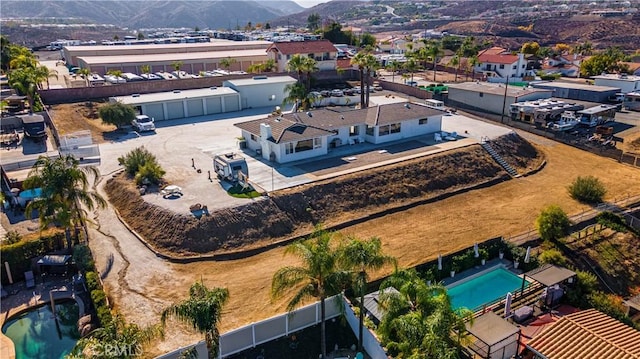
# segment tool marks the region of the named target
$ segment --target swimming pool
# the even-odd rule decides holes
[[[42,189],[40,188],[35,188],[33,189],[28,189],[21,192],[20,191],[19,197],[23,198],[26,200],[33,200],[34,198],[38,198],[42,196]]]
[[[522,278],[515,275],[503,267],[497,267],[459,284],[455,284],[447,289],[449,296],[450,296],[453,308],[458,308],[465,307],[472,310],[476,309],[484,304],[505,296],[507,292],[515,292],[513,291],[522,287]],[[527,281],[524,286],[528,285]]]
[[[77,323],[79,315],[78,305],[74,300],[56,303],[56,312],[58,319],[59,331],[53,318],[50,304],[43,305],[29,310],[7,321],[2,328],[2,332],[13,341],[15,347],[16,359],[56,358],[63,358],[70,353],[80,337],[77,328]]]

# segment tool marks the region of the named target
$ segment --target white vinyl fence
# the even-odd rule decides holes
[[[363,347],[367,354],[373,359],[387,359],[388,357],[378,340],[370,330],[365,326],[363,330]],[[359,318],[355,314],[351,307],[344,297],[342,297],[344,302],[344,315],[349,325],[353,331],[356,337],[358,337],[359,327]]]
[[[220,349],[219,357],[224,358],[247,349],[252,348],[260,344],[283,337],[288,336],[289,334],[320,323],[321,315],[320,303],[317,302],[298,309],[290,313],[281,314],[257,323],[253,323],[223,334],[219,337]],[[330,319],[341,315],[344,303],[342,295],[336,295],[325,300],[325,319]]]

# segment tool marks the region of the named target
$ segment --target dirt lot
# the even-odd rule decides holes
[[[116,130],[115,126],[102,123],[98,114],[98,110],[102,103],[94,101],[91,102],[54,105],[51,112],[53,118],[60,135],[64,135],[83,130],[87,130],[91,131],[92,137],[94,143],[102,143],[106,141],[111,133]]]

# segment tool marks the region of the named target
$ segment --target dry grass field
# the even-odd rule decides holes
[[[94,143],[102,143],[106,141],[106,136],[117,128],[115,126],[102,123],[97,111],[102,103],[93,101],[89,102],[53,105],[51,112],[60,135],[66,135],[81,130],[90,130]]]
[[[494,236],[515,234],[532,229],[537,215],[544,206],[555,203],[570,213],[578,213],[586,208],[568,197],[565,186],[578,175],[595,175],[603,181],[609,190],[607,198],[611,200],[640,193],[640,171],[636,169],[570,147],[546,140],[536,143],[547,157],[547,165],[543,170],[532,176],[508,181],[488,188],[472,191],[431,204],[421,206],[345,229],[343,232],[361,237],[377,236],[382,239],[386,253],[397,257],[401,266],[410,266],[435,258],[438,254],[453,251]],[[278,268],[295,262],[293,258],[285,257],[283,248],[277,248],[249,258],[235,261],[194,263],[181,265],[172,264],[173,282],[170,287],[158,284],[147,286],[147,294],[151,297],[170,301],[185,297],[189,286],[193,281],[202,279],[209,285],[223,286],[229,288],[231,296],[223,316],[221,328],[222,332],[284,312],[286,303],[284,299],[272,302],[269,296],[271,277]],[[134,312],[127,313],[126,308],[121,308],[128,314],[136,316]],[[532,135],[525,135],[536,142]]]

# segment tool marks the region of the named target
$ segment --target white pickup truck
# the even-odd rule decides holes
[[[155,131],[154,119],[149,117],[146,115],[137,115],[135,119],[132,121],[132,125],[138,132],[149,131]]]

